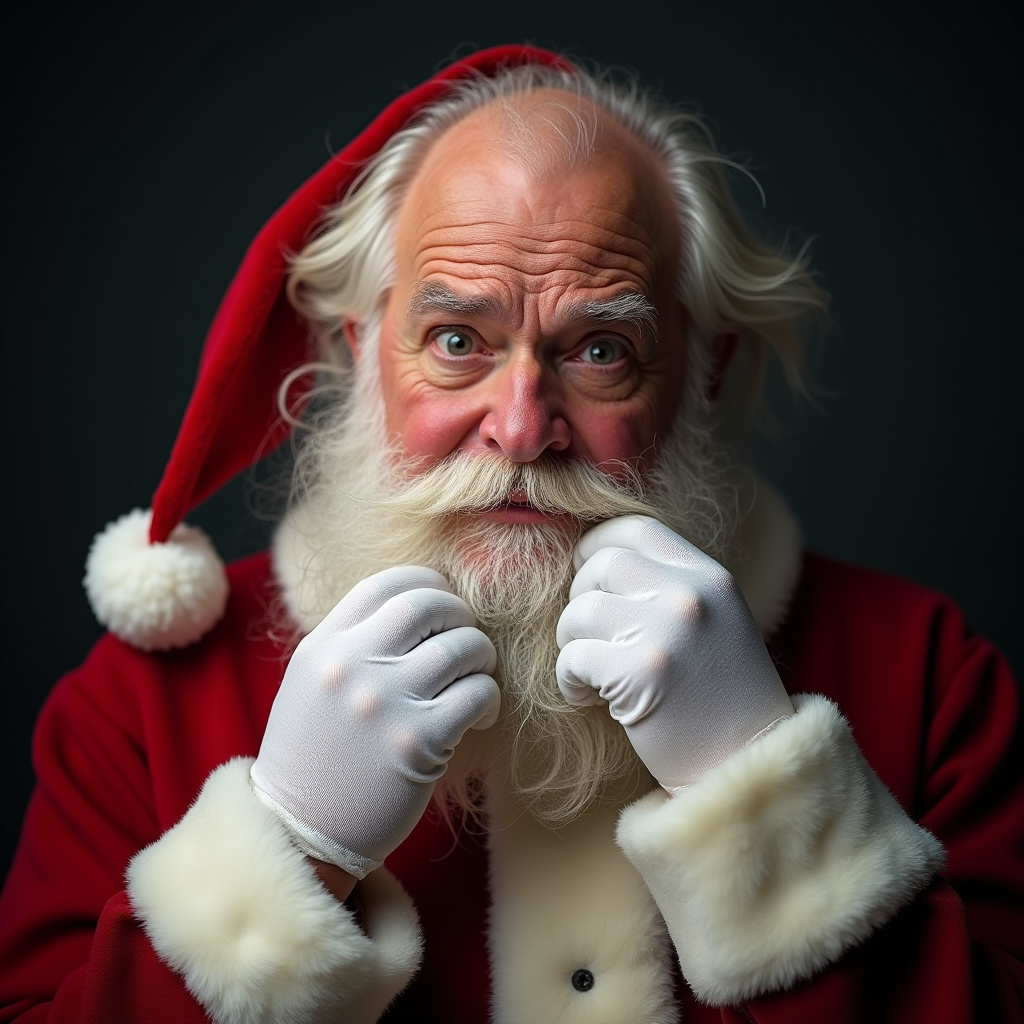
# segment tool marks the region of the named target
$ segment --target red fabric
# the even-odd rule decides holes
[[[154,497],[150,538],[163,543],[187,513],[262,454],[271,452],[287,437],[287,426],[275,418],[277,389],[287,373],[307,360],[308,327],[293,313],[283,292],[288,252],[298,252],[308,239],[309,231],[325,208],[340,200],[360,169],[419,110],[442,95],[447,82],[475,74],[492,75],[500,68],[528,63],[569,66],[560,56],[534,47],[514,45],[489,48],[454,63],[424,83],[392,102],[362,133],[290,196],[255,237],[221,304],[205,341],[197,381],[168,464]]]
[[[808,556],[789,622],[771,645],[790,692],[821,692],[836,700],[850,719],[860,748],[902,805],[945,843],[950,861],[943,879],[839,963],[795,989],[724,1010],[699,1006],[681,983],[685,1021],[775,1024],[799,1022],[962,1022],[970,1019],[973,981],[976,1021],[1020,1021],[1024,988],[1020,960],[1024,952],[1024,802],[1020,774],[1020,724],[1016,686],[998,652],[971,633],[949,601],[906,583]],[[232,595],[226,617],[204,641],[184,650],[149,657],[106,636],[81,668],[59,683],[40,719],[33,752],[39,781],[0,907],[0,1020],[99,1021],[198,1022],[205,1018],[178,978],[157,959],[121,893],[123,871],[130,856],[179,820],[212,768],[235,755],[255,755],[286,659],[267,636],[271,584],[262,555],[231,567]],[[430,815],[388,863],[414,899],[425,927],[425,968],[385,1018],[389,1022],[441,1020],[476,1024],[487,1019],[488,977],[485,944],[485,860],[481,846],[469,836],[457,843]]]

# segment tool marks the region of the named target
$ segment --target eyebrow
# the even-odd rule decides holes
[[[571,319],[586,319],[602,322],[629,322],[642,331],[646,328],[651,334],[654,340],[658,341],[658,315],[656,307],[641,292],[629,291],[605,300],[596,300],[580,304]]]
[[[456,315],[489,315],[497,319],[505,319],[506,315],[499,302],[485,296],[473,297],[459,296],[445,285],[438,282],[419,282],[414,286],[413,295],[407,307],[406,318],[410,320],[440,312]]]
[[[414,287],[412,297],[406,309],[406,320],[421,318],[439,312],[457,316],[488,316],[500,322],[509,320],[508,311],[496,300],[486,296],[465,297],[457,294],[441,282],[419,282]],[[563,324],[579,321],[612,322],[629,322],[642,331],[647,330],[654,340],[658,341],[658,312],[653,303],[639,291],[627,291],[611,298],[584,302],[573,305],[559,321]]]

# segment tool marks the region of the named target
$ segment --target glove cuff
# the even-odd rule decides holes
[[[296,817],[255,784],[250,771],[249,784],[258,800],[276,815],[287,830],[292,843],[303,853],[315,859],[332,864],[360,879],[381,866],[383,862],[359,855],[316,831]]]

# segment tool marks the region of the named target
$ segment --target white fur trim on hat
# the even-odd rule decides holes
[[[207,536],[199,529],[181,523],[165,543],[151,544],[148,537],[152,511],[136,509],[111,523],[95,537],[87,559],[84,585],[94,614],[101,623],[120,639],[144,651],[166,650],[189,645],[207,633],[223,615],[229,589],[224,567]]]

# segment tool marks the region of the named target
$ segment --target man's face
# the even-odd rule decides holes
[[[686,371],[685,315],[674,294],[678,246],[674,212],[667,181],[652,157],[620,127],[600,118],[593,155],[582,166],[570,167],[560,158],[532,171],[501,147],[505,125],[499,112],[487,108],[459,123],[436,142],[413,181],[399,218],[396,245],[396,282],[388,298],[378,349],[387,433],[427,469],[455,451],[502,454],[512,462],[527,463],[548,452],[601,464],[649,459],[675,420]],[[516,495],[486,515],[502,522],[539,522],[547,517]],[[567,99],[553,92],[533,100]]]

